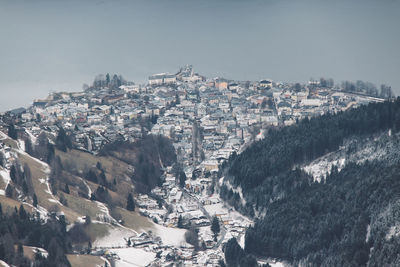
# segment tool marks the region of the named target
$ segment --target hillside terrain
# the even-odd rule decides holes
[[[174,78],[193,77],[194,83],[181,80],[176,84],[165,87],[149,83],[143,87],[110,80],[109,75],[95,79],[93,86],[76,93],[55,93],[25,109],[17,109],[0,115],[0,260],[15,266],[86,266],[90,264],[118,266],[166,266],[170,265],[209,266],[281,266],[285,264],[319,266],[354,266],[398,264],[396,236],[400,232],[397,221],[397,170],[399,145],[400,101],[386,102],[381,98],[338,92],[326,85],[276,84],[266,80],[254,83],[233,83],[224,80],[208,83],[194,74],[189,66]]]
[[[400,166],[400,100],[395,101],[368,105],[350,111],[303,120],[296,125],[270,130],[264,139],[255,143],[242,153],[231,157],[220,171],[223,178],[219,194],[235,208],[255,218],[257,222],[247,230],[244,251],[233,241],[228,243],[224,254],[229,266],[243,266],[245,258],[250,265],[254,264],[252,258],[262,259],[273,258],[286,261],[296,266],[396,266],[400,264],[399,236]],[[243,258],[236,258],[241,252]]]
[[[148,191],[161,182],[159,169],[174,163],[174,149],[161,137],[146,136],[140,144],[125,144],[116,149],[110,144],[100,156],[66,146],[61,146],[59,137],[55,138],[44,134],[36,140],[25,134],[14,140],[2,131],[0,143],[1,152],[0,177],[0,212],[1,220],[0,257],[10,264],[29,267],[31,263],[37,266],[96,266],[111,263],[105,259],[94,255],[76,255],[94,247],[108,248],[126,246],[125,236],[135,236],[143,232],[150,232],[162,239],[166,238],[165,242],[171,242],[170,237],[164,233],[169,230],[158,226],[152,221],[133,210],[126,210],[128,195],[144,190]],[[144,178],[142,173],[136,173],[142,168],[150,169],[149,164],[154,173],[150,173]],[[14,250],[8,250],[5,245],[9,243],[20,244],[21,248],[16,246]],[[52,229],[54,237],[46,235],[47,229]],[[9,230],[11,225],[16,228],[15,232]],[[25,257],[18,257],[21,250]],[[178,232],[177,238],[184,233]],[[154,146],[147,147],[150,143]]]

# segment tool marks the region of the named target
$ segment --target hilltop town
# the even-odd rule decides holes
[[[307,84],[275,82],[269,79],[254,82],[229,80],[221,78],[207,78],[197,73],[190,65],[182,67],[176,74],[163,73],[150,76],[146,84],[137,84],[125,81],[120,75],[99,75],[93,83],[80,92],[60,92],[50,94],[46,99],[35,100],[31,106],[8,111],[1,115],[0,127],[3,133],[9,132],[11,121],[16,135],[24,133],[34,145],[43,132],[56,138],[61,129],[70,137],[73,149],[97,156],[106,145],[127,142],[133,143],[149,135],[168,137],[174,147],[177,159],[173,166],[162,166],[161,184],[157,185],[148,193],[138,192],[133,195],[136,211],[164,229],[187,229],[186,240],[181,242],[165,242],[165,238],[146,232],[99,240],[93,244],[89,254],[102,256],[121,264],[129,264],[134,250],[137,258],[143,257],[144,265],[164,266],[169,263],[181,262],[191,266],[216,266],[223,258],[223,245],[234,236],[244,246],[244,232],[254,222],[220,199],[218,189],[223,183],[230,188],[232,194],[240,196],[241,192],[218,175],[220,165],[234,153],[238,154],[255,140],[262,139],[271,127],[283,127],[304,119],[328,113],[336,113],[371,102],[384,102],[383,98],[354,91],[352,92],[325,80],[311,81]],[[9,146],[2,144],[0,148],[2,155],[2,173],[10,172],[14,156]],[[220,230],[216,235],[210,230],[214,216],[219,220]],[[95,218],[99,221],[112,222],[122,227],[125,222],[121,219]],[[198,240],[192,244],[188,240],[191,233]],[[123,250],[134,246],[131,255]],[[6,195],[6,184],[1,193]],[[27,147],[18,147],[27,152]]]

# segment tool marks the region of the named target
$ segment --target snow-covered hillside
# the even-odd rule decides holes
[[[339,150],[327,154],[317,159],[306,165],[302,166],[302,169],[313,177],[315,181],[320,181],[330,173],[333,167],[337,167],[338,171],[339,171],[347,164],[351,162],[360,164],[366,161],[371,161],[377,159],[385,159],[390,160],[397,159],[393,155],[400,155],[400,134],[392,135],[390,131],[388,132],[382,133],[373,137],[368,137],[361,139],[356,139],[346,140],[343,146]]]

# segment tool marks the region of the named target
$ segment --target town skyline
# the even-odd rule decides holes
[[[44,0],[33,3],[26,1],[0,1],[0,24],[8,26],[0,28],[0,33],[3,37],[0,46],[0,92],[8,95],[0,100],[1,111],[27,105],[35,98],[46,96],[49,91],[77,91],[86,82],[99,73],[113,72],[122,74],[127,79],[139,83],[144,82],[150,74],[173,70],[178,66],[193,64],[198,71],[209,77],[223,77],[228,79],[257,81],[266,78],[287,82],[306,82],[309,78],[332,77],[335,81],[350,80],[360,80],[390,85],[397,94],[400,83],[398,72],[400,61],[398,50],[400,38],[397,33],[399,22],[398,13],[400,6],[398,1],[341,1],[330,2],[313,0],[303,1],[217,1],[184,1],[176,0],[160,3],[156,1],[118,1],[114,4],[108,1],[51,1]]]

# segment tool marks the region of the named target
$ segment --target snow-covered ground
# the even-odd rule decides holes
[[[3,169],[0,170],[0,175],[3,180],[5,184],[8,184],[11,179],[8,171]]]
[[[140,266],[145,266],[151,263],[155,258],[156,254],[152,252],[148,252],[142,249],[134,248],[129,247],[131,248],[112,249],[111,252],[113,252],[117,254],[120,258],[121,259],[116,261],[116,267]]]
[[[280,262],[271,262],[268,264],[272,267],[285,267],[284,263]]]
[[[0,132],[0,140],[4,140],[5,139],[9,137],[1,131]]]
[[[362,164],[367,161],[372,161],[378,159],[382,160],[389,155],[393,155],[393,152],[399,153],[399,142],[393,142],[392,139],[400,140],[399,134],[394,135],[385,132],[385,133],[378,134],[372,138],[346,140],[343,145],[339,150],[329,153],[319,158],[318,158],[302,168],[305,172],[313,176],[314,181],[321,181],[322,178],[325,178],[327,173],[329,174],[333,166],[337,167],[339,171],[344,168],[344,166],[350,162],[354,162],[358,164]],[[350,148],[351,153],[347,152]]]
[[[1,260],[0,261],[0,266],[5,267],[9,267],[9,265],[5,262]]]
[[[385,237],[387,239],[385,240],[389,240],[393,237],[398,237],[400,234],[400,227],[397,225],[393,226],[391,226],[388,231]]]
[[[117,222],[110,214],[109,210],[105,204],[98,201],[95,201],[97,205],[98,206],[100,211],[103,213],[105,218],[103,218],[107,220],[105,221],[111,222],[117,224]]]
[[[105,257],[100,257],[104,262],[108,264],[108,266],[112,266],[108,259],[104,258]],[[98,266],[101,267],[103,266]],[[96,267],[97,267],[97,266],[96,265]]]
[[[323,179],[321,178],[326,178],[326,173],[330,174],[332,167],[335,166],[337,167],[339,171],[345,166],[345,162],[346,162],[345,158],[336,159],[332,160],[327,157],[322,157],[312,162],[308,165],[303,168],[304,171],[310,175],[313,176],[314,180],[319,182]]]
[[[4,190],[2,188],[0,191],[0,195],[5,195],[5,190],[11,179],[8,171],[3,169],[0,169],[0,178],[2,178],[5,185]]]
[[[94,243],[93,242],[93,247],[102,247],[106,248],[119,247],[124,247],[127,245],[127,241],[125,239],[132,236],[136,236],[138,234],[134,231],[129,229],[116,226],[112,226],[110,225],[108,234],[106,236],[96,239]]]
[[[25,129],[25,131],[28,135],[30,137],[31,141],[32,144],[36,144],[36,142],[37,138],[27,129]]]
[[[48,256],[48,251],[45,250],[45,249],[38,247],[27,246],[27,248],[31,249],[34,253],[40,253],[43,257],[47,258]]]
[[[55,197],[51,191],[49,183],[49,176],[51,172],[50,166],[46,163],[36,158],[31,156],[24,151],[20,149],[18,149],[17,152],[35,161],[41,165],[42,166],[41,168],[43,172],[45,175],[45,177],[41,178],[39,178],[39,182],[42,183],[46,184],[47,189],[44,191],[51,196],[47,199],[49,200],[47,201],[55,203],[61,206],[63,206],[63,204]]]
[[[241,235],[238,241],[239,244],[244,250],[245,246],[245,235],[243,235],[245,234]]]
[[[88,197],[90,200],[92,192],[92,191],[90,187],[87,183],[83,178],[79,177],[80,179],[84,184],[87,188],[88,190]]]
[[[17,141],[17,145],[19,149],[20,150],[25,152],[25,141],[23,140],[18,139]]]
[[[283,267],[290,266],[290,265],[283,263],[285,262],[281,262],[271,259],[267,260],[260,260],[259,259],[258,264],[261,265],[268,263],[271,267]]]
[[[223,203],[215,203],[217,204],[208,205],[204,205],[205,210],[211,215],[213,216],[217,214],[228,214],[229,212],[229,211],[226,207],[225,208]]]
[[[183,245],[187,245],[186,241],[184,236],[186,231],[185,229],[181,229],[162,226],[163,225],[154,224],[154,226],[155,230],[154,235],[160,237],[164,245],[179,246]]]

